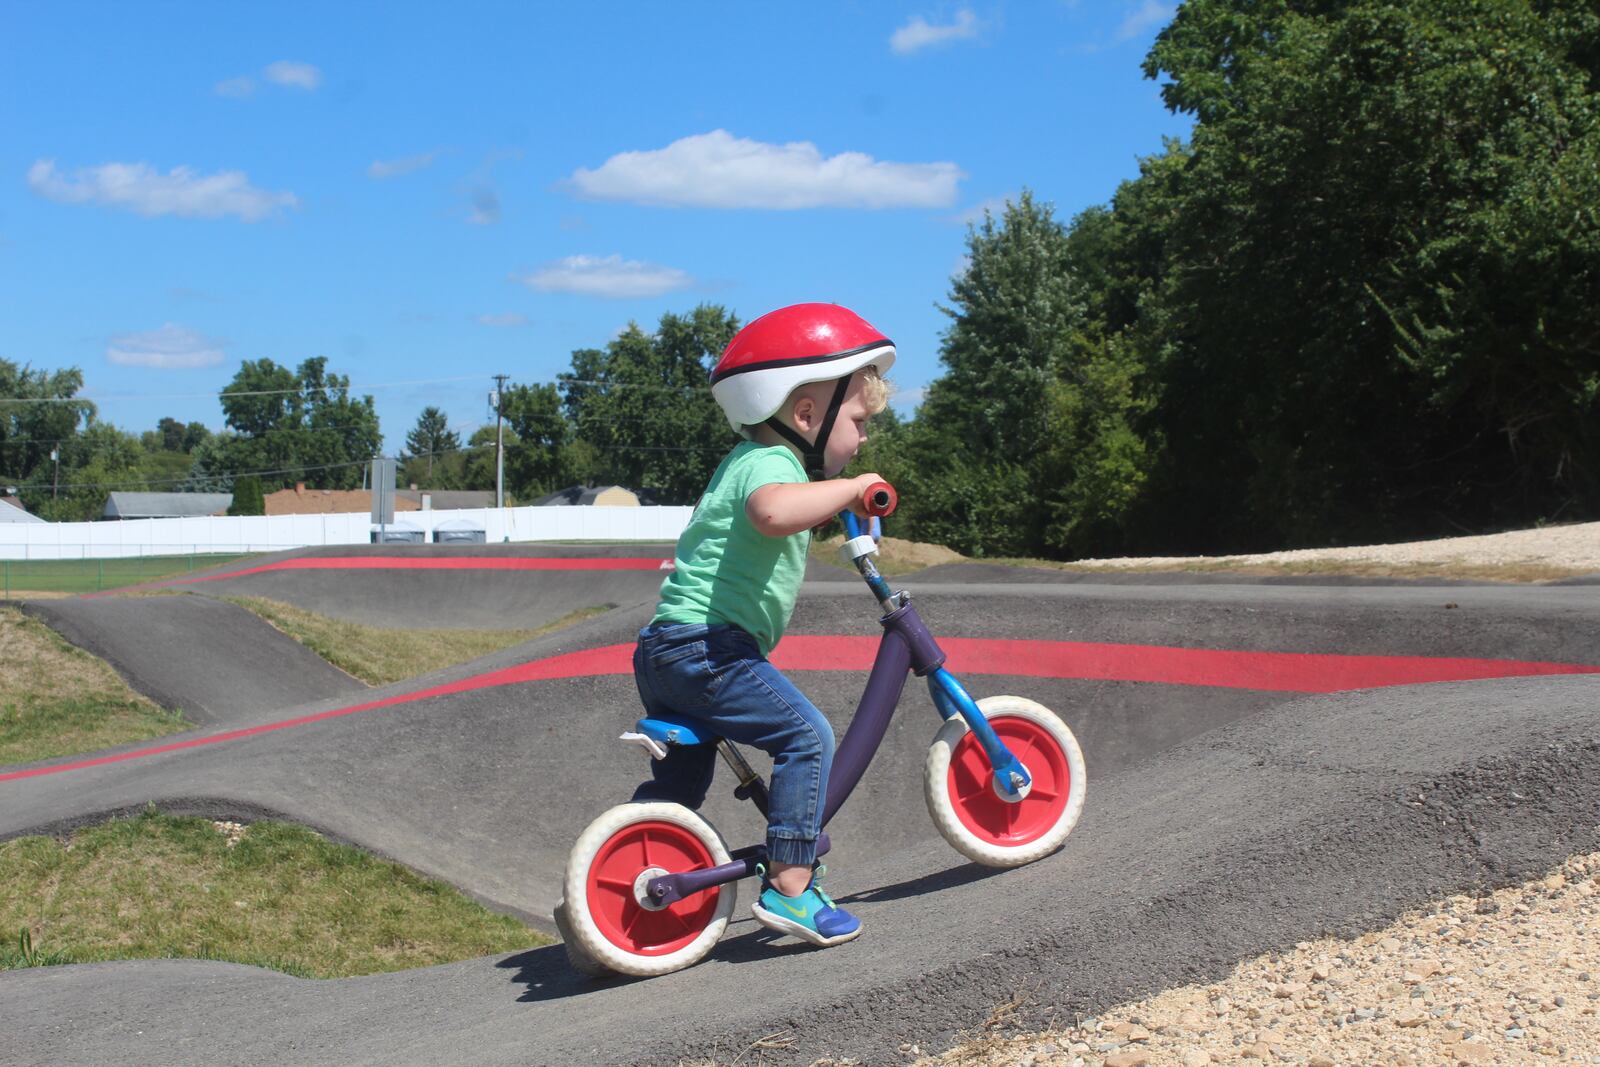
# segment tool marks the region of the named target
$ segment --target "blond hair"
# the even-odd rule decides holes
[[[868,365],[860,372],[863,376],[863,397],[867,403],[870,414],[877,415],[887,408],[889,394],[891,390],[889,382],[881,376],[876,365]]]

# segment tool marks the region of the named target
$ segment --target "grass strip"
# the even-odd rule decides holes
[[[247,609],[340,669],[371,686],[385,685],[483,656],[563,628],[611,609],[611,604],[580,609],[540,628],[519,630],[400,629],[375,627],[338,620],[267,598],[230,596],[223,599]]]
[[[37,593],[76,594],[117,588],[190,573],[248,557],[242,554],[224,553],[101,559],[0,561],[0,595],[15,596]]]
[[[179,731],[188,727],[180,712],[166,710],[130,689],[124,680],[105,662],[71,645],[48,627],[11,606],[0,606],[0,765],[29,762],[139,741]]]
[[[243,825],[149,812],[80,830],[65,840],[33,835],[0,844],[0,969],[43,964],[155,958],[197,958],[258,965],[301,977],[334,978],[414,968],[548,944],[551,940],[510,917],[494,914],[452,887],[297,826],[273,822]]]

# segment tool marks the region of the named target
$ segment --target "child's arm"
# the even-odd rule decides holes
[[[842,478],[806,483],[771,483],[760,487],[750,494],[745,503],[746,515],[758,532],[771,537],[785,537],[816,526],[848,509],[863,518],[867,517],[861,499],[869,486],[885,480],[875,472],[847,479]]]

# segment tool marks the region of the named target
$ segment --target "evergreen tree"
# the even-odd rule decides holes
[[[227,513],[236,516],[265,515],[264,495],[260,477],[248,475],[234,480],[233,499]]]
[[[414,428],[406,436],[406,450],[409,455],[401,458],[406,463],[408,472],[407,479],[426,486],[431,486],[436,455],[455,451],[461,447],[460,435],[449,430],[447,415],[437,407],[427,406],[420,414]],[[426,462],[421,479],[417,478],[410,461],[424,458]]]

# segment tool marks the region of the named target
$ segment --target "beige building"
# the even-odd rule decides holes
[[[351,513],[371,512],[372,494],[370,490],[338,490],[308,489],[300,482],[294,487],[264,495],[264,513],[269,516]],[[394,504],[395,512],[420,511],[420,502],[405,499],[397,495]]]

